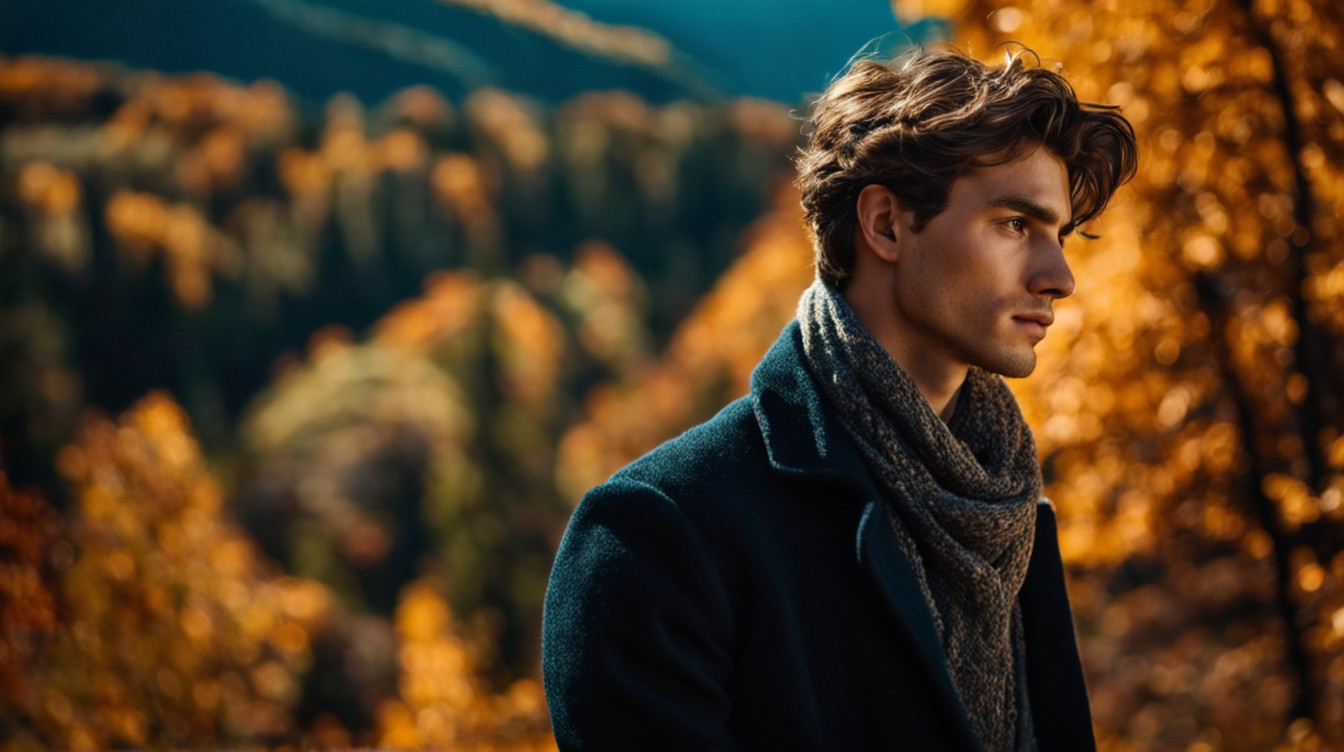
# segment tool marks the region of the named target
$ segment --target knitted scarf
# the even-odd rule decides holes
[[[918,390],[914,381],[866,331],[840,293],[817,281],[803,294],[798,311],[807,367],[854,440],[883,497],[897,543],[914,568],[921,589],[933,613],[955,687],[975,731],[987,752],[1009,752],[1036,748],[1026,701],[1020,610],[1015,605],[1029,562],[1042,483],[1033,437],[1003,379],[973,367],[960,391],[952,420],[945,425]]]

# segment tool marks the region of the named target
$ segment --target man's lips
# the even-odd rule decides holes
[[[1034,313],[1020,314],[1013,317],[1014,322],[1018,324],[1020,328],[1039,339],[1044,337],[1046,333],[1046,329],[1053,323],[1053,313]]]
[[[1044,327],[1048,327],[1052,324],[1054,319],[1053,314],[1049,312],[1037,313],[1019,314],[1013,317],[1020,320],[1031,321],[1037,323]]]

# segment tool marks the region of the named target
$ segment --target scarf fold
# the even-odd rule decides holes
[[[897,544],[913,566],[923,594],[933,613],[954,685],[976,733],[988,752],[1010,752],[1036,748],[1029,718],[1017,719],[1025,703],[1021,615],[1016,603],[1031,554],[1036,513],[1042,482],[1034,440],[1013,396],[1001,378],[972,367],[959,394],[955,413],[947,425],[938,417],[910,377],[868,333],[840,293],[817,281],[802,296],[798,310],[807,367],[855,442],[884,499]]]

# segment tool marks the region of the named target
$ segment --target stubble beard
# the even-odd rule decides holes
[[[1037,356],[1033,349],[1029,349],[1024,352],[1014,352],[1006,353],[990,362],[985,363],[981,367],[985,370],[1007,378],[1025,378],[1033,373],[1037,363]]]

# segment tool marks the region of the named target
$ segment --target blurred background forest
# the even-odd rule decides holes
[[[535,0],[96,2],[5,0],[0,18],[0,750],[387,746],[394,749],[552,750],[537,664],[540,605],[551,558],[573,504],[616,468],[745,392],[750,370],[790,316],[812,270],[791,180],[807,102],[864,42],[888,32],[881,49],[946,39],[987,60],[1015,39],[1063,69],[1083,98],[1122,106],[1141,138],[1141,175],[1071,252],[1079,292],[1060,306],[1036,376],[1013,385],[1036,432],[1060,531],[1102,750],[1344,750],[1344,7],[1333,0],[877,0],[656,4]]]

